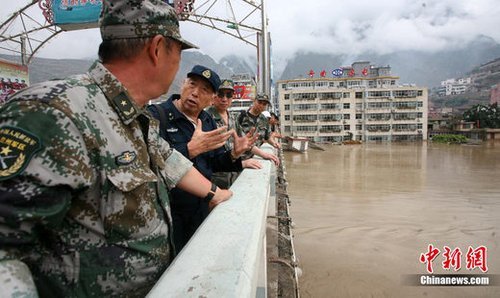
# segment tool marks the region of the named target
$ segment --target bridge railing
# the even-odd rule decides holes
[[[215,208],[162,276],[147,297],[267,297],[266,284],[267,280],[266,271],[266,222],[270,198],[274,198],[275,169],[273,164],[266,160],[259,160],[264,168],[257,170],[245,169],[232,186],[233,197]],[[273,152],[272,146],[265,144],[260,148],[267,152]]]

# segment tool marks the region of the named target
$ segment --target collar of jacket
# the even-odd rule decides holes
[[[124,124],[128,125],[139,115],[143,113],[143,108],[139,107],[122,84],[110,71],[106,69],[102,63],[96,61],[90,68],[88,72],[90,77],[91,77],[102,91],[110,104],[115,110]]]

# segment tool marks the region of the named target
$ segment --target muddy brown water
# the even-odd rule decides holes
[[[427,273],[425,265],[419,261],[420,254],[427,252],[428,245],[432,244],[443,252],[443,246],[461,249],[461,269],[457,272],[444,270],[441,263],[444,259],[441,253],[433,263],[434,274],[484,274],[479,268],[466,270],[466,255],[468,247],[476,248],[482,246],[487,248],[487,273],[500,275],[500,142],[491,142],[479,146],[428,144],[373,144],[334,146],[326,146],[326,151],[309,150],[306,154],[286,152],[285,157],[289,194],[291,198],[291,212],[295,225],[295,247],[303,273],[300,279],[300,288],[302,297],[500,297],[500,285],[483,287],[439,287],[409,286],[402,282],[406,275]]]

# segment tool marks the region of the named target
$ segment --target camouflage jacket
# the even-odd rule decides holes
[[[218,128],[219,128],[226,125],[223,120],[221,116],[214,106],[209,106],[209,107],[205,109],[208,114],[210,114],[215,121]],[[238,132],[237,128],[237,124],[236,117],[233,113],[228,113],[228,130],[233,129],[237,132]],[[232,138],[231,138],[226,141],[226,142],[225,146],[226,150],[232,150],[233,146]]]
[[[7,296],[26,295],[27,288],[22,288],[23,281],[28,280],[27,267],[31,272],[39,294],[43,297],[68,297],[143,296],[150,290],[171,261],[171,222],[167,187],[173,187],[193,165],[180,154],[171,148],[158,134],[158,122],[133,101],[124,87],[102,64],[96,62],[86,75],[35,85],[16,94],[9,103],[0,108],[0,267],[3,277],[2,294]],[[6,282],[5,274],[9,274],[11,278]]]
[[[269,122],[267,118],[263,115],[255,116],[250,114],[249,110],[245,111],[242,111],[238,116],[237,120],[238,126],[237,125],[238,130],[237,132],[239,136],[241,136],[247,133],[255,126],[255,133],[259,134],[259,139],[255,142],[255,146],[260,147],[263,143],[264,140],[269,140],[270,136],[270,131]],[[254,155],[250,152],[246,152],[242,158],[245,159],[251,158]]]
[[[267,118],[263,115],[256,116],[252,115],[247,109],[247,111],[243,111],[239,114],[237,119],[238,127],[238,134],[241,136],[247,133],[254,127],[256,128],[255,133],[259,133],[259,139],[256,145],[259,146],[263,144],[263,140],[269,140],[270,136],[270,131],[269,122]]]

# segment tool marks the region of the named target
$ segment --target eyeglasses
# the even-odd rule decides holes
[[[231,99],[233,96],[233,92],[218,92],[217,96],[221,98],[225,97],[229,99]]]

